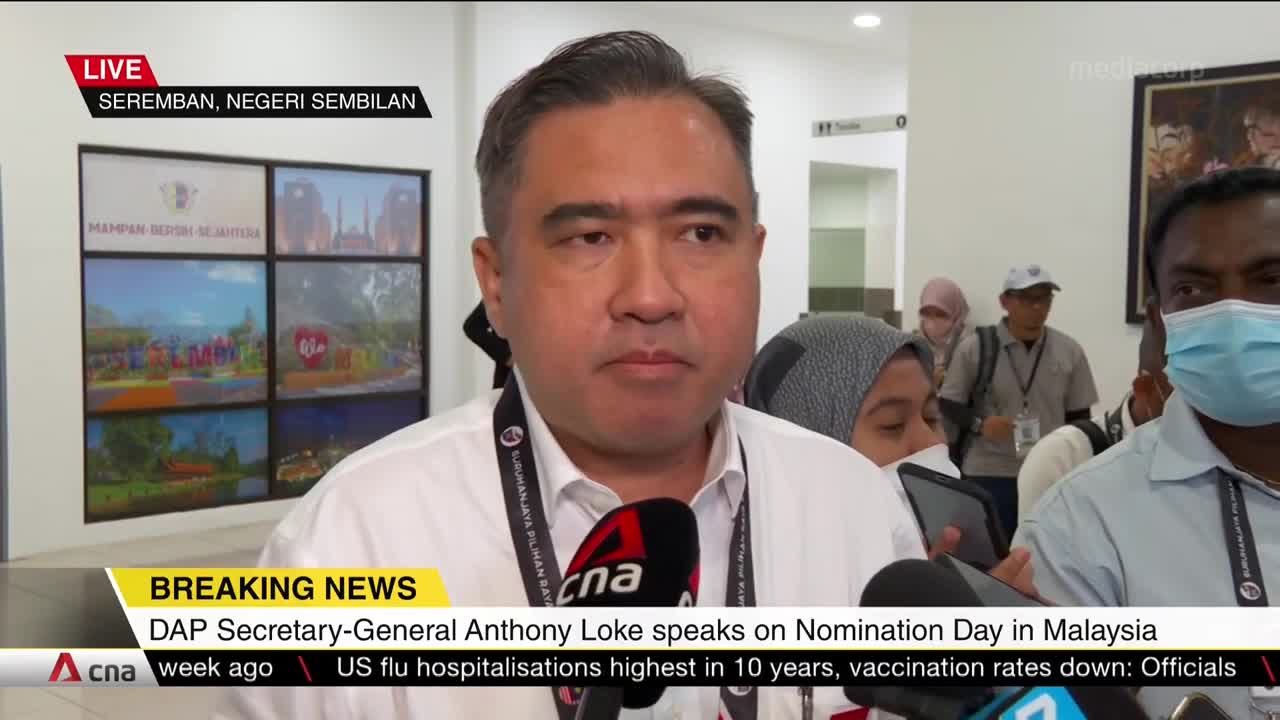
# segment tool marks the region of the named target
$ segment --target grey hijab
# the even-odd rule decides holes
[[[904,347],[914,348],[928,374],[932,375],[933,357],[926,339],[896,329],[881,320],[862,316],[819,315],[803,319],[786,328],[764,345],[753,362],[746,379],[745,400],[748,406],[848,444],[860,407],[883,367],[894,354]]]

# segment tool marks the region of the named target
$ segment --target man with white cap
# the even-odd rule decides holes
[[[1037,264],[1012,268],[1006,277],[1000,301],[1007,316],[994,326],[981,328],[958,347],[940,395],[944,414],[962,431],[957,456],[965,476],[983,485],[995,498],[1004,530],[1011,535],[1017,525],[1017,475],[1029,450],[1041,437],[1074,420],[1090,418],[1091,407],[1099,400],[1093,375],[1082,347],[1074,339],[1046,324],[1055,292],[1062,290],[1047,271]]]

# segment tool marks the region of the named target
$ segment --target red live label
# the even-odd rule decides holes
[[[65,55],[78,87],[158,87],[157,82],[145,55]]]

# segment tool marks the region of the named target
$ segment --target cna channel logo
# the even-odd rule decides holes
[[[132,682],[136,680],[136,668],[130,664],[93,664],[88,667],[88,678],[90,682]],[[49,682],[62,684],[82,682],[82,676],[74,659],[70,652],[62,652],[58,657],[49,676]]]

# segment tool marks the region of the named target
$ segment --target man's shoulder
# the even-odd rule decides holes
[[[1091,448],[1087,432],[1075,423],[1068,423],[1057,428],[1044,437],[1032,447],[1030,454],[1053,452],[1064,452],[1068,448],[1075,448],[1080,447]],[[1097,418],[1092,418],[1087,421],[1102,429],[1104,426],[1101,420]]]
[[[988,326],[974,326],[967,331],[960,339],[956,351],[957,354],[964,354],[977,357],[982,340],[983,328]]]
[[[1082,345],[1074,338],[1065,332],[1051,326],[1047,326],[1046,329],[1050,343],[1068,352],[1083,354],[1084,350]]]
[[[748,451],[748,457],[764,460],[766,489],[771,488],[791,499],[803,498],[805,503],[818,502],[839,506],[837,499],[849,492],[858,495],[867,507],[875,507],[877,493],[883,503],[893,499],[893,490],[883,478],[883,473],[873,462],[847,444],[781,419],[741,406],[733,408],[735,425]],[[754,478],[756,469],[753,465],[749,470]]]
[[[846,444],[793,423],[738,404],[731,404],[735,426],[744,442],[750,447],[774,454],[784,463],[803,463],[802,467],[813,467],[814,463],[830,463],[844,466],[871,462]]]
[[[1076,504],[1082,502],[1100,508],[1119,508],[1130,507],[1124,502],[1150,492],[1149,472],[1153,443],[1143,434],[1131,434],[1102,453],[1079,465],[1048,491],[1039,507],[1043,510],[1056,503]],[[1074,427],[1066,426],[1058,430],[1072,430],[1084,437],[1084,432]]]
[[[431,495],[434,504],[447,504],[456,500],[471,487],[474,476],[467,468],[492,460],[492,410],[497,391],[478,397],[463,405],[405,427],[351,454],[336,465],[304,496],[279,525],[277,532],[286,536],[296,535],[325,506],[353,515],[374,514],[398,506],[424,490]]]

